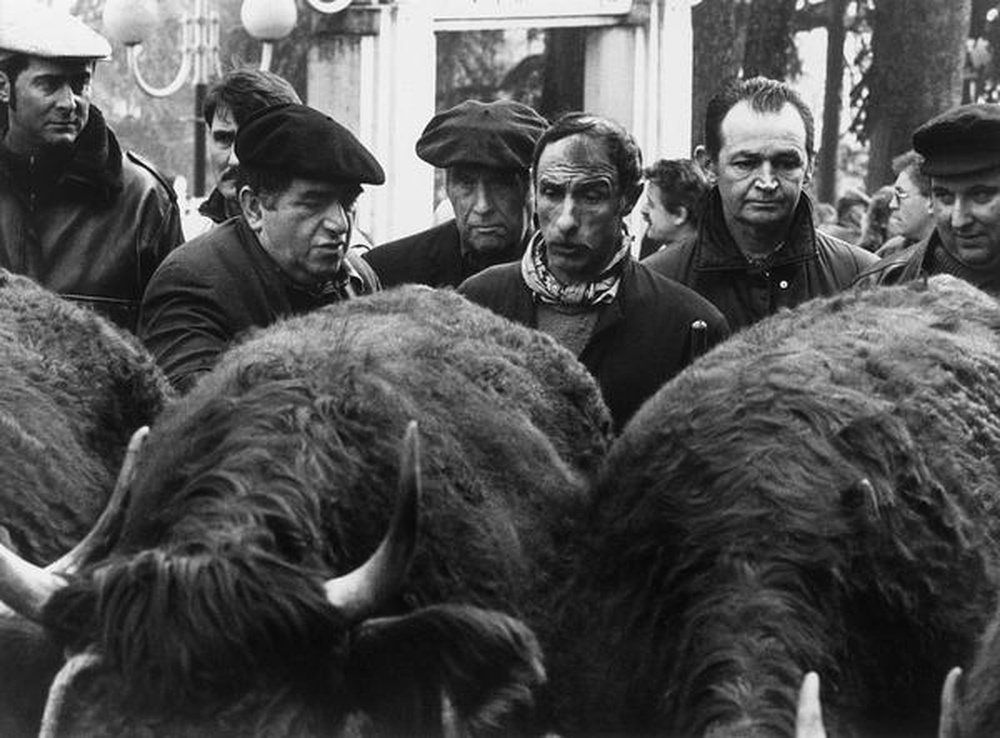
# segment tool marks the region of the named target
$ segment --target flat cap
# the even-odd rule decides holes
[[[287,103],[268,107],[254,113],[238,129],[235,144],[236,155],[242,164],[260,168],[283,171],[297,177],[327,181],[362,184],[382,184],[385,180],[384,172],[378,161],[350,131],[328,116],[306,105]]]
[[[17,53],[46,58],[108,59],[111,54],[111,46],[107,40],[76,17],[32,0],[0,0],[0,60]]]
[[[506,169],[526,170],[530,168],[534,145],[548,125],[547,121],[529,106],[506,100],[486,103],[474,100],[467,100],[454,107],[435,115],[427,125],[416,145],[416,152],[421,159],[437,167],[446,168],[461,164],[471,164]]]
[[[929,176],[944,176],[968,174],[1000,167],[1000,104],[966,104],[951,109],[922,124],[913,134],[913,149],[925,158],[920,167],[921,172]]]

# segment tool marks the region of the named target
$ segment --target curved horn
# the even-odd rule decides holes
[[[85,651],[69,658],[54,678],[50,687],[39,732],[39,738],[54,738],[60,734],[60,718],[65,710],[68,696],[74,681],[80,673],[88,669],[100,666],[102,662],[99,656],[89,651]]]
[[[823,721],[820,694],[820,682],[819,675],[813,671],[809,671],[804,677],[799,691],[796,720],[796,738],[826,738],[826,733]]]
[[[64,577],[72,575],[96,553],[108,545],[113,529],[118,526],[124,513],[139,454],[150,429],[144,425],[132,434],[114,490],[105,509],[89,533],[69,552],[45,568],[39,567],[23,559],[7,547],[0,545],[0,616],[10,616],[12,611],[36,622],[49,598],[66,584]]]
[[[130,439],[122,465],[113,491],[104,510],[88,534],[72,549],[57,560],[46,567],[46,571],[62,575],[73,575],[93,557],[113,543],[111,539],[114,531],[121,523],[131,491],[131,485],[135,475],[135,469],[142,449],[149,432],[148,426],[142,426],[134,432]]]
[[[959,715],[960,708],[959,704],[960,700],[959,692],[960,688],[960,682],[963,672],[960,667],[954,667],[947,674],[942,690],[940,701],[940,711],[938,733],[938,738],[958,738],[961,734]]]
[[[4,546],[0,546],[0,601],[17,613],[35,622],[39,622],[42,609],[51,596],[67,584],[65,580],[55,574],[28,562]]]
[[[375,553],[361,566],[348,574],[328,580],[324,585],[328,601],[343,613],[349,622],[358,622],[377,609],[379,605],[396,592],[406,574],[416,546],[419,498],[421,494],[418,429],[416,421],[411,421],[407,426],[401,455],[398,500],[389,530]]]

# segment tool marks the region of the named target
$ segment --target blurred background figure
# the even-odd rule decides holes
[[[862,232],[862,221],[870,203],[870,197],[863,191],[856,188],[849,188],[836,201],[836,222],[822,226],[824,232],[849,243],[854,244],[860,239]]]
[[[895,191],[892,185],[885,185],[877,190],[871,197],[868,208],[863,218],[861,235],[855,245],[868,251],[875,252],[887,241],[890,216],[892,212],[892,204],[895,198]]]
[[[837,215],[835,206],[829,203],[823,202],[817,202],[814,207],[813,212],[814,227],[826,231],[826,227],[836,223]]]
[[[696,236],[702,207],[701,203],[710,186],[708,179],[697,163],[689,159],[660,159],[651,166],[644,169],[643,174],[646,180],[645,193],[640,205],[640,214],[647,227],[641,246],[639,257],[641,259],[661,249],[693,240]]]
[[[234,149],[236,135],[240,126],[253,115],[264,108],[285,103],[301,103],[299,96],[288,81],[276,74],[254,68],[238,68],[229,72],[209,89],[204,100],[204,120],[209,131],[208,142],[208,153],[216,179],[216,186],[198,209],[201,214],[217,224],[241,214],[236,185],[238,161]]]
[[[893,159],[892,164],[893,172],[897,175],[893,186],[894,196],[889,224],[889,238],[876,253],[883,258],[899,251],[927,237],[933,229],[934,225],[930,178],[921,172],[923,157],[912,149]]]

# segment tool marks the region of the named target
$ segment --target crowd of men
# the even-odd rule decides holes
[[[962,105],[927,122],[913,134],[913,151],[896,159],[895,208],[899,236],[878,256],[817,229],[809,187],[815,164],[814,114],[792,87],[761,77],[726,84],[707,104],[704,141],[691,160],[659,161],[646,168],[635,138],[614,119],[574,112],[550,122],[520,102],[468,100],[431,118],[415,147],[420,159],[443,170],[454,218],[423,232],[370,248],[354,225],[354,204],[366,185],[380,185],[387,177],[375,157],[346,127],[302,103],[291,85],[272,73],[242,69],[228,73],[209,93],[204,109],[217,185],[200,210],[215,225],[184,244],[175,193],[153,166],[121,146],[90,97],[96,62],[111,54],[107,40],[68,14],[49,14],[0,27],[0,102],[5,104],[0,151],[0,265],[97,310],[141,338],[178,389],[186,390],[247,330],[330,303],[406,283],[456,289],[470,300],[548,334],[575,354],[597,379],[619,429],[651,394],[706,348],[780,310],[860,284],[897,283],[945,271],[989,291],[1000,291],[1000,106]],[[642,245],[634,244],[627,218],[638,202],[647,230]]]

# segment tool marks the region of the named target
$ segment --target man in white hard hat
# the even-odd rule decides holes
[[[136,330],[139,304],[147,281],[166,254],[182,241],[179,212],[172,188],[153,167],[130,152],[124,152],[98,109],[91,104],[91,85],[97,59],[107,59],[112,51],[108,42],[78,19],[29,0],[0,0],[0,103],[0,215],[0,267],[29,276],[51,290],[93,308],[128,330]]]

